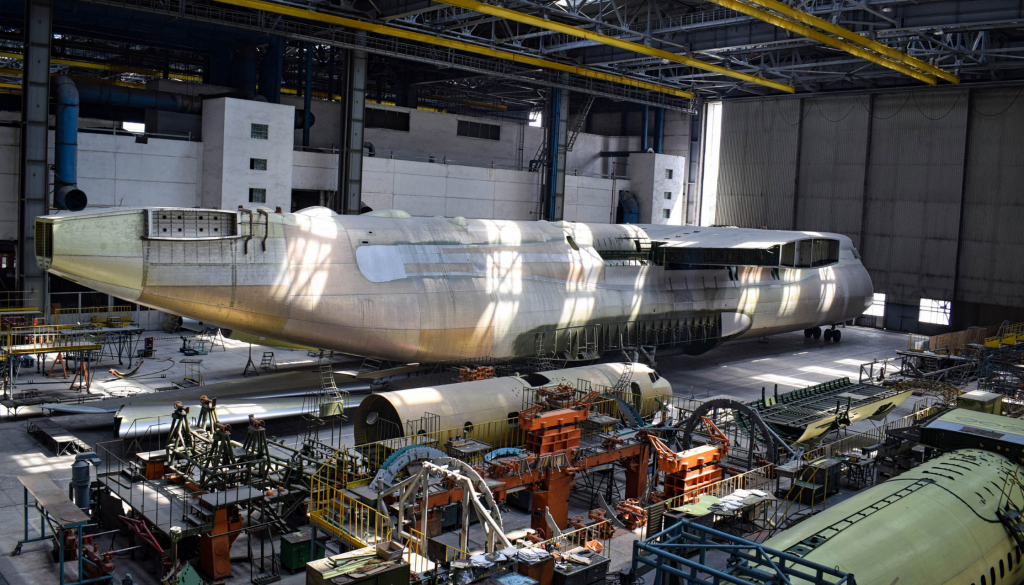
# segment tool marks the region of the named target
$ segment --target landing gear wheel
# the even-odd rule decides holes
[[[812,335],[814,339],[818,339],[822,336],[822,331],[820,327],[814,327],[816,328],[812,328]]]
[[[804,330],[804,334],[805,338],[810,338],[812,335],[812,331],[814,331],[810,328]]]
[[[834,332],[831,330],[825,330],[824,333],[824,338],[826,342],[832,341]]]
[[[837,329],[832,331],[832,338],[833,342],[839,342],[841,338],[841,331]]]

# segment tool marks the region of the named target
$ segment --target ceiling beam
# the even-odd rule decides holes
[[[889,58],[903,63],[913,68],[938,77],[955,84],[961,83],[958,77],[940,68],[858,34],[801,10],[797,10],[777,0],[748,0],[753,3],[769,9],[790,18],[839,37]]]
[[[435,45],[542,68],[555,70],[563,72],[689,99],[694,98],[693,93],[677,88],[567,64],[471,43],[408,30],[386,25],[367,22],[316,11],[302,9],[261,0],[215,0],[220,3],[340,26],[353,29]]]
[[[796,91],[793,86],[773,81],[663,50],[609,36],[512,10],[482,3],[475,0],[437,0],[439,2],[549,30],[642,54],[656,57],[763,86],[790,93]]]

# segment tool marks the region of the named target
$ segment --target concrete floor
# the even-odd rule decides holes
[[[701,356],[659,356],[658,371],[671,382],[677,395],[701,398],[725,394],[747,401],[760,397],[762,386],[770,392],[777,383],[781,392],[844,376],[857,380],[860,363],[894,356],[895,350],[906,347],[906,335],[870,329],[850,327],[844,330],[842,342],[835,344],[804,338],[801,332],[773,336],[764,343],[752,339],[728,343]],[[38,415],[38,411],[21,410],[16,421],[5,415],[0,424],[0,534],[0,582],[48,585],[58,582],[56,565],[50,561],[48,541],[25,545],[21,556],[9,556],[23,532],[22,490],[16,476],[32,473],[47,473],[58,485],[67,486],[74,456],[56,457],[26,433],[24,417]],[[120,381],[106,374],[106,367],[128,368],[108,359],[105,367],[96,369],[92,389],[106,393],[128,390],[153,391],[185,376],[182,364],[160,361],[168,357],[177,361],[182,355],[176,351],[182,342],[178,337],[155,332],[157,359],[147,361],[133,382]],[[247,360],[249,345],[228,341],[226,348],[201,357],[206,384],[239,378]],[[117,584],[126,572],[131,573],[137,583],[157,583],[155,558],[137,552],[134,561],[128,554],[115,558]],[[273,351],[284,369],[314,367],[317,361],[303,351],[253,346],[253,356],[258,365],[263,350]],[[627,536],[613,540],[613,570],[628,565],[634,540]],[[19,387],[58,388],[70,382],[48,379],[26,370],[19,379]],[[289,422],[268,421],[268,433],[287,441],[294,441],[294,428]],[[76,435],[91,445],[113,438],[109,429],[75,431]],[[529,516],[513,509],[503,515],[507,531],[529,525]],[[249,581],[249,566],[235,562],[229,583],[244,583]],[[234,557],[245,556],[245,536],[241,536],[231,551]],[[116,549],[128,546],[126,536],[116,535],[112,546]],[[302,573],[284,577],[284,583],[304,583]],[[582,502],[574,502],[572,514],[587,514]],[[351,445],[351,426],[346,426],[341,439]],[[359,361],[346,363],[339,360],[335,369],[353,368]],[[107,551],[111,537],[100,537],[100,548]],[[898,409],[894,416],[911,411],[909,402]],[[168,411],[174,400],[174,391],[167,391]],[[457,534],[449,534],[441,540],[457,542]],[[32,536],[38,535],[38,521],[29,529]],[[475,543],[478,529],[469,534]],[[858,424],[869,427],[868,420]]]

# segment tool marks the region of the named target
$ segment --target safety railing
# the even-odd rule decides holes
[[[611,535],[616,531],[608,519],[600,522],[567,532],[561,534],[535,545],[530,546],[551,550],[552,545],[559,552],[564,553],[578,547],[586,547],[587,544],[596,541],[601,546],[590,549],[607,558],[611,558]]]
[[[55,309],[54,314],[54,325],[92,325],[108,327],[119,327],[129,325],[132,320],[132,308],[128,306],[107,306],[103,307],[79,307]]]
[[[670,499],[650,505],[646,509],[649,524],[644,526],[641,533],[641,538],[646,538],[650,528],[654,527],[654,532],[660,531],[662,526],[661,519],[664,513],[682,505],[691,502],[700,496],[705,495],[720,497],[727,495],[739,489],[757,489],[769,492],[774,492],[777,485],[777,476],[774,470],[774,465],[769,464],[692,490]],[[654,525],[649,522],[655,519]]]
[[[851,435],[837,441],[819,446],[805,454],[807,461],[823,457],[831,457],[849,452],[854,449],[861,449],[879,444],[885,440],[887,431],[909,427],[914,425],[916,421],[935,414],[945,407],[938,405],[933,405],[880,426],[858,433]]]
[[[357,548],[368,546],[392,539],[392,527],[389,518],[370,506],[348,495],[336,485],[323,481],[324,476],[319,472],[313,475],[311,483],[310,520],[321,528]]]
[[[998,348],[1001,344],[1015,345],[1018,339],[1024,341],[1024,323],[1017,323],[1015,324],[1007,324],[1001,327],[996,336],[985,338],[985,345],[988,347]]]
[[[424,540],[421,532],[413,528],[409,530],[413,538],[406,543],[403,553],[403,557],[410,565],[411,573],[422,573],[434,569],[436,562],[449,562],[470,557],[469,553],[458,548],[429,538]],[[422,543],[427,542],[425,552]]]
[[[37,300],[39,293],[36,291],[0,291],[0,313],[16,311],[39,311]]]
[[[39,325],[33,326],[12,327],[3,332],[3,350],[8,353],[19,354],[33,354],[54,352],[96,350],[101,349],[101,344],[95,336],[93,331],[72,325]]]

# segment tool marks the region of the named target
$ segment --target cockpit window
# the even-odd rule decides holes
[[[839,262],[840,241],[832,239],[807,239],[783,244],[780,262],[780,266],[787,267],[805,268],[823,266]]]

